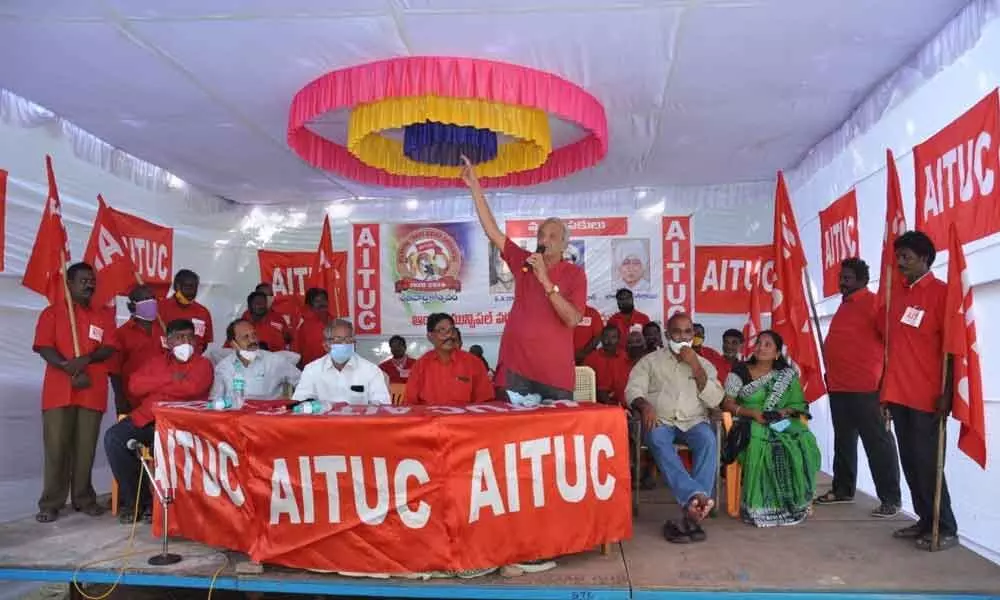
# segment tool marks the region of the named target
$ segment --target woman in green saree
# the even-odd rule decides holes
[[[737,420],[748,420],[750,429],[749,441],[738,458],[742,466],[741,516],[743,521],[758,527],[786,526],[800,523],[808,516],[815,490],[816,476],[820,466],[820,454],[815,438],[802,418],[808,411],[796,369],[782,356],[783,340],[775,331],[764,330],[758,336],[753,356],[747,361],[736,365],[725,382],[726,399],[722,407],[733,414]]]

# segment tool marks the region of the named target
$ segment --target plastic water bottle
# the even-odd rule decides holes
[[[231,409],[233,405],[232,400],[228,397],[222,397],[214,400],[209,403],[209,408],[216,410],[226,410]]]
[[[298,414],[319,414],[322,410],[322,406],[320,402],[316,400],[307,400],[299,403],[293,407],[293,413]]]
[[[244,405],[245,399],[245,381],[242,376],[238,374],[233,380],[233,390],[232,407],[239,410]]]

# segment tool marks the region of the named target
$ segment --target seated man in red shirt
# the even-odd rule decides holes
[[[624,352],[619,349],[618,329],[613,325],[608,325],[603,329],[601,337],[601,348],[588,356],[584,364],[595,370],[598,402],[605,404],[619,405],[627,407],[624,394],[631,366]]]
[[[642,326],[650,322],[650,318],[645,314],[639,311],[634,308],[634,296],[632,291],[626,288],[621,288],[616,293],[616,301],[618,306],[619,312],[610,317],[607,324],[616,326],[619,330],[619,344],[624,349],[627,336],[634,326]]]
[[[478,402],[486,402],[494,400],[494,389],[481,359],[469,353],[459,349],[452,317],[445,313],[430,314],[427,321],[428,339],[434,348],[418,359],[412,369],[406,388],[406,403],[413,405],[460,406]]]
[[[714,366],[718,374],[718,378],[720,382],[724,382],[729,372],[731,365],[722,354],[710,347],[704,345],[706,335],[704,325],[695,322],[693,326],[695,334],[692,343],[692,347],[698,355],[707,360]]]
[[[575,327],[573,337],[574,341],[575,359],[577,365],[583,365],[587,356],[597,348],[600,343],[604,324],[601,314],[592,306],[587,305],[580,323]]]
[[[117,329],[118,350],[110,364],[110,381],[114,394],[115,404],[119,415],[126,414],[139,405],[128,396],[128,383],[132,375],[149,359],[164,353],[166,342],[165,333],[158,318],[158,304],[151,289],[145,285],[137,285],[129,293],[127,306],[132,317]]]
[[[306,291],[305,298],[305,307],[303,311],[294,336],[293,350],[301,356],[299,365],[300,369],[312,362],[326,355],[327,351],[324,346],[324,331],[331,318],[328,309],[328,293],[321,288],[311,288]]]
[[[181,269],[176,273],[173,283],[174,294],[159,301],[158,310],[159,317],[166,323],[180,319],[187,320],[193,323],[196,337],[194,345],[197,353],[201,354],[214,339],[212,316],[206,307],[195,300],[198,293],[200,278],[195,272],[187,269]]]
[[[166,330],[167,352],[150,358],[130,377],[128,393],[138,407],[125,418],[108,429],[104,437],[104,446],[110,467],[118,483],[124,509],[120,513],[120,523],[132,523],[136,517],[134,503],[138,492],[140,462],[135,452],[127,447],[130,439],[148,446],[152,443],[155,432],[153,405],[165,401],[206,401],[213,382],[213,367],[210,361],[196,352],[194,344],[197,340],[194,324],[187,320],[179,319],[168,322]],[[139,499],[139,514],[148,520],[151,513],[151,499],[148,488],[143,486]]]
[[[391,354],[390,358],[380,363],[379,367],[389,378],[390,384],[406,384],[410,376],[411,370],[416,361],[406,354],[407,346],[406,340],[402,336],[394,335],[389,340],[389,345]]]
[[[268,307],[268,298],[265,292],[255,291],[247,296],[247,305],[248,309],[244,314],[242,319],[250,322],[254,327],[260,347],[271,352],[279,352],[286,349],[286,340],[291,339],[283,318]],[[226,347],[230,345],[227,340]]]

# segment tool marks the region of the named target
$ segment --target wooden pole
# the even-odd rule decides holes
[[[935,486],[933,504],[931,551],[937,551],[940,547],[940,527],[939,523],[941,507],[941,500],[943,484],[943,473],[945,457],[945,439],[947,415],[942,415],[939,419],[938,430]],[[948,355],[944,354],[942,369],[942,396],[947,388],[948,362]]]
[[[824,344],[824,339],[820,327],[820,323],[812,291],[812,282],[807,269],[803,270],[805,284],[813,321],[817,337],[819,342],[819,347],[822,354]]]
[[[888,370],[889,354],[889,334],[891,322],[890,319],[890,307],[892,295],[892,277],[893,269],[891,266],[886,272],[885,282],[886,288],[884,317],[883,348],[883,371],[880,380],[879,389],[881,389],[886,374]],[[885,422],[884,425],[888,432],[891,428],[891,421],[887,411],[884,411],[883,418]]]
[[[339,287],[340,273],[333,267],[334,279],[333,293],[334,299],[334,305],[336,313],[336,318],[340,318],[344,316],[341,311],[341,308],[339,294]]]
[[[68,277],[66,265],[66,254],[65,249],[60,250],[61,273],[61,277],[65,299],[68,311],[71,329],[74,354],[74,358],[80,357],[81,353],[75,313],[73,302],[70,293],[68,283]]]

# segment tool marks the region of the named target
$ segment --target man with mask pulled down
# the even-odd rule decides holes
[[[326,354],[305,366],[293,397],[297,401],[315,400],[325,407],[335,403],[345,403],[355,405],[390,405],[391,401],[385,375],[377,365],[356,354],[353,326],[349,321],[338,319],[328,324],[324,330],[323,344]]]
[[[295,385],[299,382],[300,373],[287,356],[261,349],[254,325],[243,319],[237,319],[229,324],[226,331],[227,343],[235,352],[219,361],[215,368],[214,381],[210,395],[210,399],[216,407],[237,409],[241,408],[245,399],[268,400],[281,398],[285,384]]]
[[[724,399],[724,391],[718,380],[715,368],[693,350],[694,327],[689,315],[677,312],[667,322],[668,347],[651,353],[642,358],[631,371],[626,389],[626,399],[641,415],[643,435],[651,454],[682,509],[680,522],[668,521],[663,525],[663,534],[667,541],[681,543],[705,540],[705,533],[700,524],[714,506],[711,496],[718,470],[718,453],[714,429],[710,422],[710,410],[718,407]],[[689,474],[674,446],[675,442],[685,443],[691,451],[693,467]]]
[[[168,352],[149,357],[130,377],[128,385],[129,398],[136,407],[123,419],[108,429],[104,437],[104,446],[110,467],[119,485],[121,496],[124,500],[124,509],[120,514],[120,522],[131,523],[135,517],[133,504],[139,482],[139,460],[135,452],[127,447],[130,439],[145,445],[151,445],[155,432],[155,418],[152,407],[161,402],[205,402],[213,382],[213,368],[210,361],[195,351],[197,339],[194,323],[185,319],[176,319],[166,324],[166,344]],[[139,513],[147,519],[151,513],[151,498],[148,487],[141,489]]]

